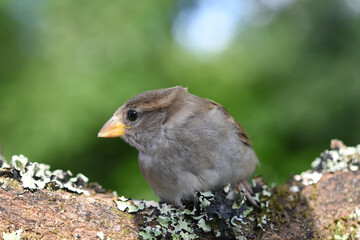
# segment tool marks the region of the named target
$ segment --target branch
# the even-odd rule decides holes
[[[360,201],[360,174],[359,170],[360,154],[360,145],[356,148],[342,146],[340,141],[333,141],[332,150],[326,151],[313,162],[313,169],[292,177],[285,185],[270,187],[257,178],[253,180],[254,199],[258,201],[261,209],[255,208],[247,202],[244,193],[237,201],[226,199],[228,187],[216,192],[197,193],[194,197],[194,201],[186,204],[184,209],[178,209],[166,204],[120,198],[113,193],[106,193],[98,184],[87,184],[87,178],[79,174],[73,178],[71,173],[58,170],[51,172],[47,165],[28,162],[24,156],[14,157],[9,166],[0,158],[0,202],[0,230],[4,235],[4,239],[11,235],[29,239],[43,238],[48,239],[136,239],[140,238],[147,239],[171,238],[176,239],[214,239],[218,236],[222,239],[311,239],[315,238],[356,239],[360,238],[360,212],[358,208]]]

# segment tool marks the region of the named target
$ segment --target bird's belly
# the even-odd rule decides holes
[[[157,195],[163,200],[174,204],[180,206],[182,200],[190,198],[197,191],[203,189],[203,187],[196,175],[186,170],[177,168],[173,166],[166,164],[158,163],[156,159],[145,154],[139,153],[139,163],[140,169],[144,177],[155,193]]]
[[[163,200],[177,205],[181,205],[181,200],[190,199],[196,191],[202,191],[213,190],[224,186],[228,183],[235,184],[240,181],[247,180],[252,174],[258,161],[252,159],[256,156],[251,148],[251,151],[242,152],[237,155],[232,155],[224,154],[224,152],[220,155],[213,154],[213,165],[204,164],[210,162],[200,157],[196,158],[196,156],[186,164],[184,159],[179,156],[172,156],[171,164],[165,160],[159,161],[160,157],[150,156],[139,152],[139,166],[144,177],[155,193]],[[238,160],[240,157],[241,161]]]
[[[168,166],[163,166],[162,163],[158,162],[156,158],[147,155],[142,153],[139,153],[139,157],[138,159],[141,172],[145,179],[151,187],[155,192],[156,193],[164,191],[169,191],[172,185],[173,187],[176,183],[176,176],[173,174],[171,174],[171,168]]]

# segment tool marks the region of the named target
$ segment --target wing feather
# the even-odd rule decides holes
[[[237,134],[239,137],[242,143],[247,146],[252,148],[252,143],[248,136],[244,130],[241,126],[228,112],[223,106],[219,104],[212,100],[206,99],[208,102],[209,100],[210,106],[208,107],[212,108],[216,106],[226,117],[228,121],[229,121],[234,125],[236,130],[237,130]]]

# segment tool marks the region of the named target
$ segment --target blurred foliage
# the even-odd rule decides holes
[[[299,1],[277,13],[270,23],[262,25],[249,23],[227,50],[216,56],[198,57],[187,52],[174,43],[171,29],[174,16],[181,10],[175,1],[138,2],[128,1],[60,1],[52,2],[33,0],[29,1],[1,1],[0,9],[0,142],[5,156],[10,159],[13,154],[24,154],[34,161],[52,164],[52,168],[70,169],[74,173],[80,172],[110,189],[117,190],[119,194],[137,198],[156,199],[141,175],[137,163],[137,151],[118,139],[97,139],[97,132],[119,106],[139,92],[178,85],[187,86],[191,93],[214,100],[224,105],[241,124],[250,136],[261,162],[256,174],[264,175],[265,182],[285,182],[291,173],[297,173],[308,168],[312,160],[329,145],[330,139],[339,138],[349,145],[360,144],[360,49],[360,17],[341,0]]]

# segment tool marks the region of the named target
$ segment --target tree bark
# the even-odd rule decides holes
[[[90,184],[89,195],[73,193],[60,189],[55,191],[46,189],[30,190],[24,189],[22,183],[14,178],[10,171],[2,169],[0,180],[0,231],[6,233],[22,229],[21,237],[27,239],[108,239],[136,239],[143,238],[139,234],[148,225],[154,228],[157,223],[150,217],[159,213],[154,207],[148,207],[143,210],[132,213],[120,211],[115,202],[118,198],[113,193],[97,193]],[[259,227],[259,221],[255,221],[251,227],[241,229],[242,235],[226,235],[230,239],[278,239],[360,239],[360,212],[358,208],[360,203],[360,172],[343,170],[331,173],[323,171],[320,180],[313,184],[304,184],[303,180],[292,177],[290,181],[283,185],[271,188],[272,195],[268,197],[268,204],[262,204],[262,209],[254,208],[255,216],[266,213],[266,221]],[[199,230],[197,224],[191,224],[190,227],[199,239],[216,239],[215,232]],[[176,236],[171,234],[166,236],[160,235],[156,238],[171,238]],[[146,218],[151,220],[146,222]]]

